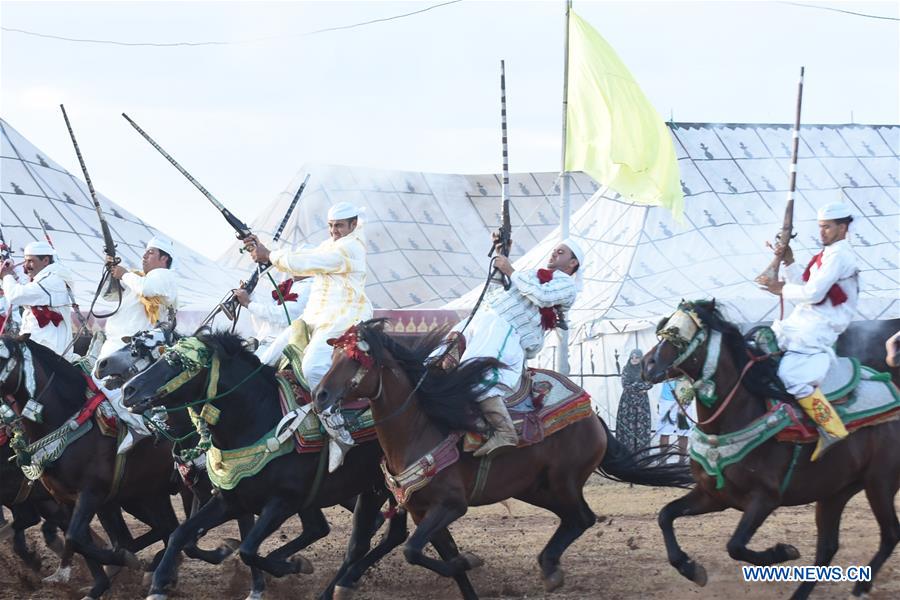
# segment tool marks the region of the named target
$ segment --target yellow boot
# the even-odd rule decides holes
[[[812,394],[797,400],[799,404],[816,425],[819,432],[819,438],[817,446],[812,455],[811,461],[816,461],[832,445],[846,437],[848,433],[838,414],[822,392],[820,388],[816,388]]]

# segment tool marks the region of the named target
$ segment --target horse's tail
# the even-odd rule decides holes
[[[634,452],[630,451],[614,437],[602,419],[599,419],[607,434],[607,450],[597,471],[601,476],[616,481],[632,483],[640,485],[687,488],[695,483],[688,464],[667,464],[668,459],[674,456],[681,457],[681,452],[660,449],[657,453],[649,452],[655,447],[648,447]]]

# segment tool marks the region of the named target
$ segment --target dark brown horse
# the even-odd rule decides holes
[[[900,539],[900,527],[893,501],[900,485],[900,419],[859,429],[817,461],[809,462],[815,443],[798,446],[769,439],[748,453],[741,461],[724,468],[722,487],[694,460],[691,468],[698,484],[691,492],[661,509],[658,520],[664,536],[669,562],[685,577],[703,586],[707,580],[706,571],[679,547],[672,527],[675,518],[721,511],[731,507],[744,513],[726,548],[732,558],[756,565],[771,565],[800,557],[796,547],[782,542],[760,552],[747,547],[755,532],[776,508],[816,502],[817,543],[815,565],[829,565],[839,546],[838,538],[841,515],[847,501],[863,489],[880,528],[880,546],[870,563],[873,579]],[[766,359],[751,365],[751,351],[737,327],[725,320],[712,301],[683,302],[674,315],[691,331],[674,335],[666,320],[660,326],[661,341],[644,355],[643,377],[652,383],[684,375],[695,381],[701,379],[705,364],[713,363],[705,369],[715,383],[716,397],[711,405],[697,401],[697,412],[703,434],[720,436],[743,429],[767,412],[766,399],[791,402],[778,378],[776,364]],[[795,592],[793,598],[807,598],[815,583],[804,581]],[[717,361],[707,361],[707,355],[716,356],[709,348],[720,334],[721,348]],[[858,596],[870,591],[872,581],[856,583],[852,593]],[[696,326],[687,325],[695,319]]]
[[[85,435],[70,443],[63,454],[45,467],[40,479],[58,502],[72,508],[71,519],[66,534],[66,552],[74,552],[84,556],[94,578],[89,597],[98,598],[110,585],[102,565],[141,566],[133,553],[158,540],[166,540],[178,524],[169,499],[173,470],[169,444],[153,445],[149,440],[138,444],[130,451],[119,484],[115,486],[116,438],[104,436],[95,425]],[[13,338],[0,336],[0,394],[19,416],[18,422],[29,442],[35,442],[60,428],[83,409],[87,384],[82,371],[43,346],[25,338]],[[133,541],[122,520],[121,507],[151,527],[151,531]],[[113,542],[113,550],[96,546],[90,535],[90,522],[96,514]],[[34,420],[20,416],[29,401],[43,406],[42,419]]]
[[[406,497],[406,507],[418,526],[404,547],[407,561],[455,578],[466,598],[478,597],[465,572],[481,564],[481,560],[471,554],[459,552],[446,527],[466,513],[469,506],[492,504],[513,497],[558,514],[561,524],[537,558],[547,591],[554,590],[564,584],[559,562],[565,549],[595,523],[596,517],[583,496],[583,486],[592,473],[608,474],[617,479],[647,485],[685,485],[691,480],[687,468],[676,465],[646,467],[650,461],[638,462],[611,434],[599,418],[589,417],[578,421],[538,443],[486,459],[475,459],[468,453],[446,466],[439,462],[425,469],[433,476],[426,486]],[[362,397],[370,398],[379,441],[384,450],[387,468],[395,477],[441,446],[434,456],[457,450],[451,432],[477,431],[478,401],[487,373],[499,364],[493,359],[474,359],[448,371],[431,366],[424,380],[425,362],[431,351],[431,343],[411,351],[384,333],[382,320],[372,320],[353,327],[335,344],[334,363],[315,392],[316,409],[327,415],[343,402]],[[441,559],[428,558],[422,550],[429,541],[438,549]]]

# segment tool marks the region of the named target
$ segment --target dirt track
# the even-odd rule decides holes
[[[682,578],[667,564],[656,519],[657,510],[666,502],[679,496],[682,491],[634,487],[594,480],[586,488],[589,503],[602,520],[578,540],[562,558],[567,580],[562,590],[550,595],[544,593],[534,558],[556,527],[555,516],[513,500],[509,513],[503,505],[473,509],[451,529],[461,548],[476,552],[487,563],[471,575],[475,587],[483,598],[630,598],[653,599],[691,598],[716,599],[788,597],[794,584],[746,584],[740,578],[740,564],[729,559],[724,546],[739,517],[735,511],[684,519],[676,523],[682,548],[707,568],[710,582],[702,589]],[[401,553],[396,550],[364,577],[356,597],[363,599],[457,598],[456,585],[423,569],[406,565]],[[334,508],[327,512],[333,533],[303,553],[316,567],[315,574],[270,581],[266,598],[313,598],[339,563],[349,531],[349,513]],[[220,600],[244,598],[248,589],[248,571],[240,561],[230,559],[218,567],[187,560],[181,570],[179,589],[171,598]],[[78,563],[71,585],[42,586],[39,576],[26,570],[6,545],[0,551],[0,599],[80,598],[79,590],[88,583],[86,568]],[[811,564],[815,545],[814,508],[783,508],[770,518],[754,538],[752,548],[763,548],[780,541],[794,543],[802,554],[794,564]],[[877,549],[878,529],[862,493],[847,506],[842,525],[842,547],[833,564],[842,566],[866,564]],[[900,551],[896,551],[880,572],[872,598],[884,600],[900,597]],[[146,591],[137,574],[121,573],[105,599],[141,599]],[[812,598],[847,598],[852,587],[851,583],[819,584]],[[295,519],[263,547],[266,551],[298,532],[300,522]],[[41,551],[45,564],[43,575],[49,574],[56,562],[43,547],[36,529],[28,537]],[[215,539],[236,535],[236,526],[230,525],[206,537],[203,546],[212,547]],[[140,556],[148,558],[152,554],[145,550]]]

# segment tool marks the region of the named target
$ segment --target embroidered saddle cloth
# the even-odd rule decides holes
[[[579,420],[593,415],[590,397],[588,393],[563,375],[549,370],[527,368],[523,374],[518,388],[504,399],[506,405],[519,436],[518,447],[528,446],[539,442],[548,436]],[[478,449],[486,440],[485,436],[472,432],[465,434],[463,451],[472,452]]]

